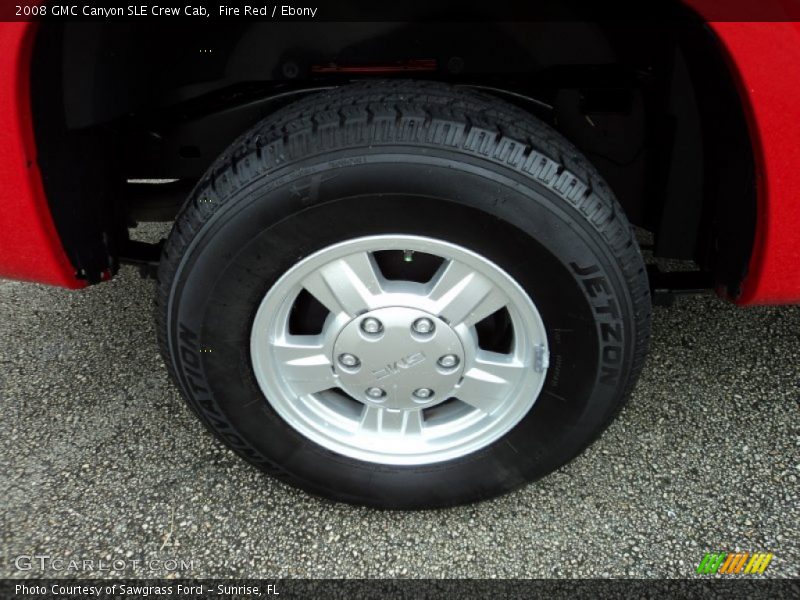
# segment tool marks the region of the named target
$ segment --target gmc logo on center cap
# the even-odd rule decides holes
[[[397,361],[391,363],[380,369],[371,371],[377,380],[380,380],[397,373],[402,370],[408,369],[424,361],[426,357],[423,352],[415,352]]]

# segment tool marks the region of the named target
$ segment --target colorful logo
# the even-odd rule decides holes
[[[764,572],[774,556],[772,553],[706,553],[703,559],[697,568],[697,574],[760,574]]]

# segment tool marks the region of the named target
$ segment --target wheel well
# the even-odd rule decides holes
[[[686,14],[657,21],[609,24],[584,22],[498,23],[264,23],[199,26],[141,26],[135,23],[44,23],[39,30],[32,68],[34,118],[40,164],[54,217],[71,260],[90,282],[124,254],[128,227],[138,220],[170,218],[182,198],[212,162],[237,136],[271,111],[304,94],[365,77],[399,77],[441,80],[476,87],[527,108],[562,133],[595,164],[617,195],[633,223],[653,232],[655,255],[693,260],[735,295],[749,259],[755,227],[755,194],[752,151],[741,104],[715,38],[703,23]],[[130,180],[175,180],[168,185],[143,185]]]

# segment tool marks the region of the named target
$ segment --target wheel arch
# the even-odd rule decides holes
[[[756,217],[753,149],[736,83],[717,41],[701,21],[684,16],[662,25],[604,27],[596,23],[561,24],[539,36],[518,27],[481,28],[485,45],[466,57],[434,40],[451,38],[432,28],[422,30],[411,50],[402,44],[408,33],[382,24],[320,24],[316,35],[265,35],[265,30],[236,23],[211,31],[94,23],[43,26],[32,67],[34,110],[41,165],[51,209],[68,254],[94,265],[97,274],[110,263],[113,271],[127,236],[127,226],[139,218],[135,212],[141,188],[125,184],[130,178],[178,179],[190,185],[238,133],[276,107],[311,89],[345,83],[354,78],[387,76],[379,67],[427,57],[435,60],[436,71],[407,69],[401,75],[476,84],[519,102],[550,121],[593,160],[617,194],[633,222],[654,232],[657,256],[695,259],[730,296],[738,296],[751,259]],[[75,172],[99,175],[90,189],[78,189],[69,183]],[[512,34],[516,63],[490,53],[489,48],[507,45]],[[726,110],[717,110],[708,93],[711,88],[724,91]],[[734,195],[713,186],[734,176]],[[720,210],[720,197],[733,198],[738,210]],[[564,26],[570,26],[579,44],[564,42]],[[374,70],[354,74],[346,68],[368,64]],[[635,58],[643,49],[654,70]],[[297,46],[297,39],[314,39],[314,43]],[[309,76],[305,78],[293,74],[291,65]]]

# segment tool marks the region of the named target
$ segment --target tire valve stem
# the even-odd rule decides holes
[[[414,251],[412,250],[404,250],[404,254],[403,258],[404,262],[409,262],[409,263],[413,261],[413,257]]]

